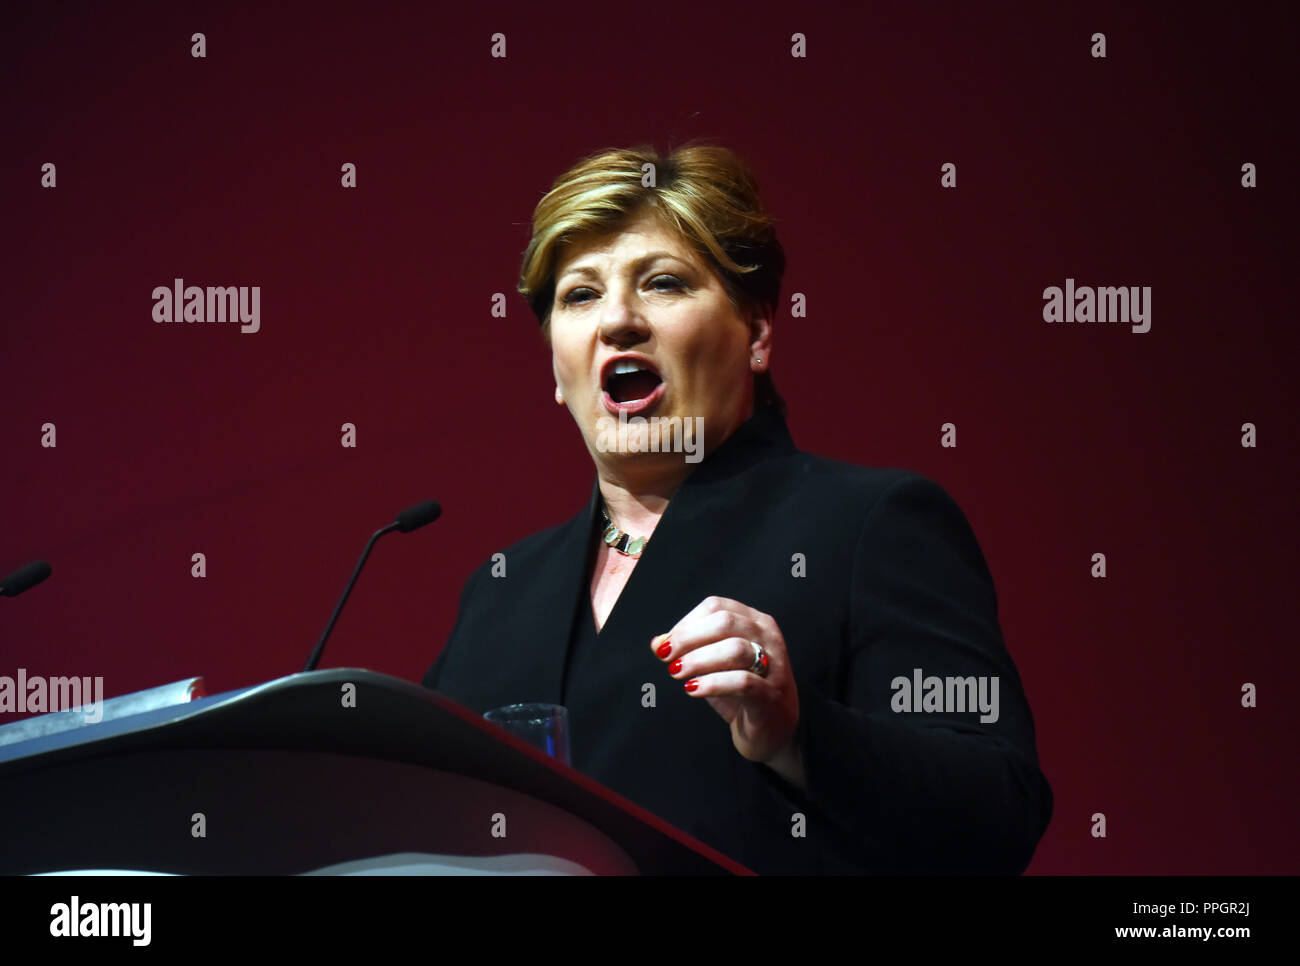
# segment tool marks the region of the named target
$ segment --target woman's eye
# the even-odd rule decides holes
[[[661,275],[651,279],[649,284],[655,291],[668,291],[685,288],[685,284],[680,278],[670,275]],[[560,299],[563,304],[580,304],[589,300],[583,293],[589,295],[594,294],[590,288],[580,287],[570,291]]]

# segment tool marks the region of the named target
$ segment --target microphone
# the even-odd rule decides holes
[[[52,567],[48,562],[41,560],[29,563],[0,581],[0,596],[14,597],[40,583],[50,576],[52,572]]]
[[[376,541],[382,536],[395,530],[402,533],[408,533],[436,520],[441,515],[441,507],[436,501],[426,501],[409,508],[400,513],[394,522],[374,533],[370,538],[338,602],[322,635],[303,671],[309,672],[315,669],[321,657],[325,644],[333,629],[368,557]]]
[[[394,524],[399,532],[405,533],[410,532],[436,520],[441,515],[441,506],[435,501],[426,501],[409,508],[398,515]]]

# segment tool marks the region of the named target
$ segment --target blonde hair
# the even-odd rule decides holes
[[[776,310],[785,264],[785,253],[775,234],[775,218],[762,206],[755,177],[749,165],[728,148],[694,141],[663,155],[647,144],[623,149],[606,149],[586,156],[560,175],[534,209],[531,239],[523,255],[518,287],[548,337],[556,286],[555,272],[565,247],[582,237],[618,231],[648,209],[692,248],[717,272],[735,312],[747,320]],[[755,405],[785,406],[768,372],[755,376]],[[653,165],[654,187],[645,186],[646,165]]]

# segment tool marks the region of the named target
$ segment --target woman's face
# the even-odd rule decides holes
[[[556,272],[556,295],[550,319],[550,338],[558,400],[568,406],[597,464],[625,473],[667,465],[697,462],[752,415],[754,357],[767,369],[771,330],[767,319],[747,321],[736,313],[717,274],[648,210],[618,233],[577,241],[562,253]],[[661,434],[659,452],[645,452],[645,433],[655,419],[681,418],[682,435]],[[670,438],[686,442],[687,451],[665,452]],[[691,454],[689,438],[698,427],[703,433]]]

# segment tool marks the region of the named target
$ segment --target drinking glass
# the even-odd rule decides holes
[[[563,706],[543,703],[523,703],[510,705],[488,711],[483,715],[486,719],[500,726],[566,764],[570,764],[569,732],[567,710]]]

